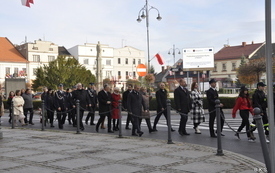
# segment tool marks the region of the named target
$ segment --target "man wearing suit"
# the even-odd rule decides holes
[[[91,103],[91,107],[87,108],[89,109],[89,112],[86,118],[85,123],[88,124],[88,121],[91,116],[90,125],[95,125],[94,122],[95,111],[97,103],[97,94],[96,92],[94,83],[90,83],[89,85],[89,89],[88,87],[87,92]]]
[[[67,104],[65,98],[65,92],[63,90],[63,84],[59,84],[58,89],[55,94],[54,101],[56,107],[58,123],[59,129],[63,129],[63,125],[65,122],[66,118]]]
[[[176,108],[176,109],[180,114],[181,117],[180,122],[179,129],[178,131],[181,136],[186,135],[190,135],[190,134],[186,132],[186,125],[188,118],[188,113],[190,112],[191,108],[192,101],[191,100],[190,93],[186,87],[187,85],[185,80],[184,79],[180,79],[179,82],[180,86],[174,90],[174,100]]]
[[[134,89],[131,93],[129,93],[127,100],[127,109],[130,114],[131,114],[133,127],[132,130],[132,136],[139,136],[141,137],[143,133],[140,128],[139,121],[142,114],[142,107],[145,108],[146,108],[146,106],[142,97],[141,93],[139,93],[140,87],[141,86],[136,85],[135,84]],[[144,110],[147,111],[149,110]]]
[[[210,112],[209,119],[209,124],[210,136],[214,138],[216,138],[217,137],[214,131],[214,124],[216,116],[215,107],[216,105],[215,100],[219,98],[218,91],[217,93],[216,86],[216,81],[215,79],[211,79],[209,82],[210,86],[210,89],[206,92],[207,96],[208,104],[208,111]],[[224,120],[222,116],[221,118],[221,131],[222,131],[224,123]],[[223,107],[223,105],[224,104],[220,103],[220,107]],[[221,114],[223,114],[222,109],[221,110]],[[222,134],[221,132],[221,136],[225,136]]]
[[[122,98],[122,104],[125,110],[127,111],[127,100],[129,93],[133,92],[132,91],[132,87],[133,88],[132,84],[128,84],[127,88],[128,87],[127,91],[124,92]],[[131,120],[131,116],[128,111],[127,117],[125,129],[129,130],[132,128],[129,128],[129,125]]]
[[[98,133],[98,129],[101,123],[104,121],[106,115],[108,119],[108,133],[114,133],[111,129],[111,99],[110,87],[108,85],[104,85],[103,91],[102,89],[98,94],[98,95],[99,113],[100,117],[96,125],[96,130]]]
[[[72,99],[74,103],[74,107],[76,107],[76,101],[79,100],[80,112],[79,118],[80,124],[80,130],[84,130],[83,122],[82,121],[85,109],[86,110],[90,105],[91,107],[91,104],[86,90],[84,90],[81,83],[79,83],[76,85],[77,89],[78,90],[74,90],[72,93]]]
[[[155,131],[157,131],[156,126],[162,114],[165,116],[167,122],[167,96],[168,94],[166,88],[165,90],[165,85],[162,81],[159,86],[160,86],[160,88],[156,93],[157,109],[157,116],[155,117],[153,129]],[[171,131],[175,131],[172,127],[171,130]]]

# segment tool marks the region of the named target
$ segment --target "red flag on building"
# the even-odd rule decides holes
[[[160,55],[160,54],[157,53],[155,56],[157,59],[159,64],[162,65],[164,64],[163,59]]]
[[[30,3],[34,4],[34,1],[33,0],[29,0],[29,4]]]

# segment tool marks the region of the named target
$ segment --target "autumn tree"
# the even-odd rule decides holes
[[[258,59],[253,59],[248,61],[250,62],[245,63],[243,62],[240,66],[237,71],[238,78],[240,81],[242,83],[251,85],[257,82],[259,82],[262,75],[266,70],[265,58],[260,58]]]
[[[82,66],[76,59],[72,58],[68,58],[61,56],[59,56],[56,60],[49,62],[49,64],[48,65],[44,65],[38,68],[37,69],[35,75],[36,73],[36,78],[33,82],[32,86],[34,90],[36,90],[40,87],[42,86],[46,86],[53,89],[56,89],[58,84],[62,83],[64,86],[64,88],[70,88],[80,82],[80,83],[87,84],[90,82],[95,82],[96,80],[95,76],[91,73],[91,71],[86,69],[86,67]]]

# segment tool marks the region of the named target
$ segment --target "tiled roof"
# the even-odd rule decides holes
[[[224,47],[214,55],[214,60],[222,60],[235,59],[239,59],[240,57],[245,56],[247,58],[264,44],[265,43],[259,43],[253,44],[255,43],[249,44],[242,43],[245,45],[235,46],[226,46]]]
[[[27,62],[27,61],[23,55],[18,51],[10,41],[8,38],[4,37],[0,37],[0,62],[17,62],[21,63],[22,62]]]

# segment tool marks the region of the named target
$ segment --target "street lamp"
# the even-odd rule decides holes
[[[173,48],[170,48],[168,54],[170,55],[171,54],[171,50],[172,50],[172,54],[174,59],[174,66],[175,64],[175,53],[177,49],[178,53],[178,54],[182,54],[181,53],[179,48],[175,48],[175,46],[173,43]]]
[[[143,20],[141,19],[146,19],[147,36],[147,42],[148,58],[147,56],[148,60],[148,72],[149,74],[150,66],[150,59],[149,38],[149,11],[153,9],[157,11],[158,13],[158,15],[156,19],[160,21],[163,18],[160,15],[159,10],[156,8],[152,6],[150,6],[149,10],[148,8],[148,0],[146,0],[146,4],[144,6],[139,12],[137,22],[141,22]]]
[[[175,52],[178,51],[178,54],[182,53],[181,53],[179,48],[175,48],[175,45],[173,44],[173,48],[170,48],[168,53],[170,55],[172,50],[172,55],[173,55],[174,63],[173,66],[175,66]],[[174,80],[175,80],[175,71],[172,72],[174,73]],[[174,68],[174,67],[173,68]]]

